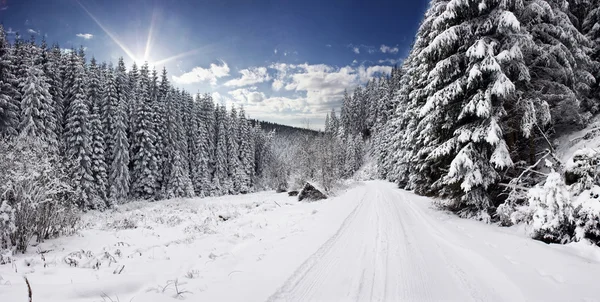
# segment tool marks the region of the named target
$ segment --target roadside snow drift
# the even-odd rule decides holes
[[[538,301],[600,301],[600,290],[596,284],[600,271],[600,250],[583,242],[565,246],[549,245],[529,239],[519,228],[501,228],[470,220],[463,220],[432,208],[431,200],[402,191],[385,182],[373,181],[360,183],[337,197],[314,203],[298,203],[295,197],[269,192],[217,198],[163,201],[151,204],[132,203],[104,213],[92,212],[84,216],[85,226],[78,236],[50,240],[30,249],[27,254],[18,256],[15,264],[0,266],[0,301],[27,301],[27,291],[23,276],[27,276],[32,288],[34,301],[166,301],[182,299],[192,301]]]

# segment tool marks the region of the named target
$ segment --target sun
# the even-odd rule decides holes
[[[87,14],[109,37],[129,58],[139,66],[143,65],[147,62],[149,66],[163,65],[172,61],[195,54],[203,48],[198,48],[177,54],[163,59],[151,60],[150,54],[153,48],[154,34],[154,30],[157,19],[157,10],[155,9],[151,17],[146,43],[143,54],[135,55],[125,43],[118,39],[117,35],[112,32],[106,27],[78,0],[75,0]]]

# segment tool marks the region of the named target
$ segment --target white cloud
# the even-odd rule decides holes
[[[401,59],[393,59],[390,58],[386,59],[382,59],[377,62],[380,64],[387,64],[396,65],[402,63],[403,60]]]
[[[378,65],[376,66],[368,66],[370,67],[360,66],[358,69],[359,81],[362,83],[366,83],[369,79],[373,78],[376,74],[387,74],[391,73],[393,67],[389,66],[382,66]]]
[[[230,86],[239,87],[251,85],[268,81],[271,79],[267,72],[267,67],[251,67],[251,68],[240,70],[241,77],[239,78],[230,80],[223,85]]]
[[[39,32],[34,30],[35,29],[31,29],[31,28],[27,30],[28,33],[33,34],[39,35]]]
[[[353,52],[357,54],[360,54],[360,49],[357,47],[353,47]]]
[[[86,40],[92,39],[94,36],[93,34],[87,33],[79,33],[75,35],[78,36],[76,37],[82,38]]]
[[[218,104],[222,103],[226,101],[225,97],[220,94],[220,93],[215,91],[215,92],[212,93],[211,96],[214,102]]]
[[[274,49],[274,54],[277,54],[278,53],[278,49]]]
[[[380,51],[383,53],[390,53],[395,54],[399,52],[399,49],[396,47],[392,47],[385,45],[382,44],[380,47]]]
[[[227,64],[222,60],[220,65],[212,63],[209,68],[195,67],[189,72],[185,73],[180,76],[172,76],[173,82],[180,84],[190,84],[204,82],[208,82],[213,86],[217,84],[218,78],[229,76],[229,72],[230,70]]]
[[[285,85],[283,81],[284,80],[279,79],[275,79],[272,84],[272,89],[276,91],[277,91],[281,90],[284,86]]]
[[[264,93],[256,91],[257,87],[252,87],[248,88],[242,88],[227,92],[234,98],[234,99],[240,102],[245,103],[257,103],[262,102],[265,98],[265,97]]]
[[[12,35],[16,34],[16,33],[10,26],[6,32],[7,35]]]
[[[332,46],[331,44],[326,44],[325,46],[329,48],[333,47]]]
[[[368,67],[362,66],[357,67],[347,66],[340,68],[322,64],[313,65],[305,64],[296,65],[278,63],[280,64],[272,64],[269,68],[277,70],[277,78],[272,85],[273,90],[278,91],[282,89],[302,94],[306,96],[305,102],[310,105],[310,110],[322,110],[334,106],[338,106],[341,99],[346,89],[350,90],[358,85],[366,83],[369,79],[380,73],[387,73],[391,72],[391,66],[372,66]]]
[[[354,65],[358,63],[358,62],[355,58],[352,63]]]

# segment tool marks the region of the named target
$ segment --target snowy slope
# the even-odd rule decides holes
[[[528,238],[515,228],[500,228],[469,220],[463,220],[431,208],[431,200],[402,191],[385,182],[372,181],[358,184],[336,198],[316,203],[299,203],[286,195],[267,192],[233,197],[129,205],[115,213],[91,213],[86,216],[88,227],[78,236],[49,241],[39,246],[41,250],[53,249],[45,255],[46,267],[34,248],[13,266],[0,266],[0,301],[26,301],[26,290],[22,276],[26,273],[32,285],[35,301],[110,301],[104,294],[116,301],[170,301],[176,296],[175,279],[182,298],[192,301],[531,301],[600,301],[600,290],[595,279],[600,275],[600,250],[582,243],[563,246],[545,244]],[[68,266],[62,259],[81,248],[84,254],[78,268]],[[117,230],[110,226],[135,224],[138,228]],[[124,265],[121,275],[112,273]]]

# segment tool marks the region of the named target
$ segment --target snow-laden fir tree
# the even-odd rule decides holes
[[[48,86],[42,71],[38,66],[32,64],[28,70],[25,81],[20,83],[20,87],[22,92],[21,102],[20,106],[21,110],[19,126],[18,127],[20,136],[27,137],[31,139],[36,138],[41,140],[47,143],[45,120],[49,114],[51,97],[48,91]]]
[[[426,99],[418,109],[417,140],[423,147],[417,155],[418,170],[414,173],[426,176],[416,186],[418,191],[426,192],[432,189],[452,199],[450,207],[460,210],[465,215],[477,215],[483,219],[490,219],[487,210],[494,205],[486,189],[500,180],[499,172],[513,165],[504,136],[503,123],[507,107],[514,106],[518,100],[516,85],[524,85],[529,79],[521,48],[523,33],[516,15],[523,7],[522,1],[488,1],[481,3],[454,0],[447,3],[443,12],[434,18],[430,25],[434,33],[438,33],[433,39],[417,56],[417,61],[426,62],[430,68],[427,72],[428,83],[416,98]]]
[[[105,151],[105,137],[102,124],[101,113],[104,92],[102,88],[100,70],[96,63],[96,59],[92,57],[88,72],[88,89],[87,91],[88,103],[91,107],[89,123],[91,134],[91,169],[94,182],[95,197],[99,198],[98,204],[103,201],[107,207],[111,205],[106,204],[107,198],[107,186],[108,178]],[[108,94],[114,94],[113,90]]]
[[[107,105],[106,117],[108,130],[106,137],[107,147],[108,152],[106,158],[109,171],[108,175],[109,179],[108,186],[109,184],[108,196],[111,203],[122,203],[127,200],[130,186],[129,159],[129,143],[127,139],[127,133],[126,118],[127,120],[125,95],[122,90],[127,88],[123,80],[117,81],[118,77],[125,78],[124,71],[117,68],[115,71],[112,66],[108,68],[106,77],[107,81],[104,93],[104,101]]]
[[[55,107],[54,99],[51,94],[52,87],[50,78],[47,75],[46,67],[49,60],[49,54],[45,38],[42,38],[42,42],[37,53],[37,57],[34,58],[34,65],[39,66],[42,76],[43,84],[47,89],[48,93],[50,94],[50,98],[45,101],[47,110],[44,111],[44,139],[48,149],[53,155],[58,153],[58,137],[57,128],[58,120]]]
[[[85,91],[86,89],[84,82],[85,73],[82,62],[80,57],[71,51],[69,63],[70,84],[67,94],[67,102],[69,106],[66,113],[65,138],[66,146],[65,157],[66,155],[67,168],[72,180],[78,204],[83,208],[98,208],[103,206],[99,204],[93,204],[94,192],[94,180],[92,175],[91,140],[91,134],[88,104]]]
[[[182,123],[181,114],[177,109],[179,107],[177,103],[181,96],[179,91],[173,89],[166,95],[166,107],[168,113],[166,117],[166,131],[164,136],[166,141],[166,149],[169,154],[168,162],[166,162],[165,173],[168,173],[164,185],[164,193],[166,198],[185,197],[190,197],[194,196],[194,191],[192,182],[190,177],[188,164],[184,159],[182,155],[183,151],[186,147],[184,143],[186,141],[181,137],[185,137],[185,130]]]
[[[153,116],[154,131],[156,135],[155,145],[156,153],[156,163],[158,168],[156,172],[157,182],[156,189],[157,187],[157,194],[160,194],[164,177],[164,166],[163,159],[165,150],[164,135],[166,127],[165,126],[165,107],[164,98],[160,86],[158,74],[155,68],[153,69],[150,83],[151,95],[151,105]],[[166,77],[166,70],[164,70],[164,77]]]
[[[139,76],[139,82],[135,94],[140,98],[135,101],[136,106],[134,112],[135,122],[133,126],[132,155],[132,185],[131,189],[134,197],[144,199],[152,199],[157,197],[158,191],[158,177],[157,173],[158,169],[158,156],[156,147],[157,141],[157,136],[155,132],[153,105],[153,96],[151,92],[151,86],[147,64],[142,66]]]
[[[240,163],[242,171],[241,175],[240,192],[241,193],[245,194],[253,191],[254,172],[255,166],[254,152],[255,146],[254,137],[251,133],[250,125],[246,117],[244,108],[242,107],[239,113],[239,135]]]
[[[215,161],[213,177],[213,185],[214,195],[218,195],[229,194],[231,187],[231,183],[228,174],[228,143],[227,145],[228,138],[226,124],[227,126],[227,114],[224,106],[217,106],[215,110],[215,116],[217,128],[216,134],[215,155]]]
[[[190,154],[192,162],[192,176],[196,195],[201,197],[210,196],[210,190],[211,182],[209,167],[209,135],[207,125],[205,121],[206,116],[204,115],[203,108],[206,96],[197,95],[197,97],[193,105],[192,121],[194,126],[192,133],[193,144],[195,151],[191,154]]]
[[[3,26],[0,23],[0,136],[16,136],[19,122],[19,105],[18,100],[20,99],[19,92],[17,88],[17,81],[14,68],[15,64],[11,49],[9,43],[6,38],[6,34]]]
[[[64,98],[62,88],[62,80],[60,76],[60,66],[62,59],[62,55],[58,46],[59,45],[54,45],[50,50],[43,52],[47,57],[43,66],[44,73],[48,83],[50,95],[52,96],[52,105],[54,117],[56,121],[54,129],[55,131],[55,136],[57,140],[57,148],[60,155],[64,154],[64,140],[63,136],[64,130],[63,128],[64,124],[63,120],[65,111],[64,104]]]
[[[421,194],[428,193],[429,188],[425,183],[431,183],[427,171],[429,170],[428,163],[416,159],[428,155],[429,149],[425,148],[417,129],[420,108],[425,102],[427,98],[428,72],[435,66],[435,62],[423,59],[422,52],[442,30],[433,26],[435,19],[445,11],[448,1],[431,1],[431,2],[419,29],[412,49],[408,57],[403,63],[402,67],[404,71],[398,82],[399,88],[392,100],[396,105],[382,134],[381,146],[389,156],[379,162],[379,173],[388,179],[397,183],[403,188],[412,189]]]
[[[158,142],[160,146],[159,151],[159,162],[161,173],[159,173],[159,183],[161,195],[165,195],[166,193],[167,182],[171,171],[169,170],[171,154],[169,154],[169,148],[168,143],[170,139],[169,136],[168,121],[170,113],[168,105],[170,101],[169,99],[172,95],[170,92],[170,85],[167,73],[166,68],[163,68],[160,79],[160,83],[158,89],[158,109],[157,113],[160,117],[160,123],[156,125],[158,130],[156,130],[161,132],[160,139]]]
[[[239,143],[239,122],[236,107],[232,107],[230,115],[226,120],[226,129],[227,151],[227,159],[228,177],[230,182],[227,186],[229,191],[224,194],[238,194],[240,191],[243,174],[242,168],[239,156],[240,152]]]

